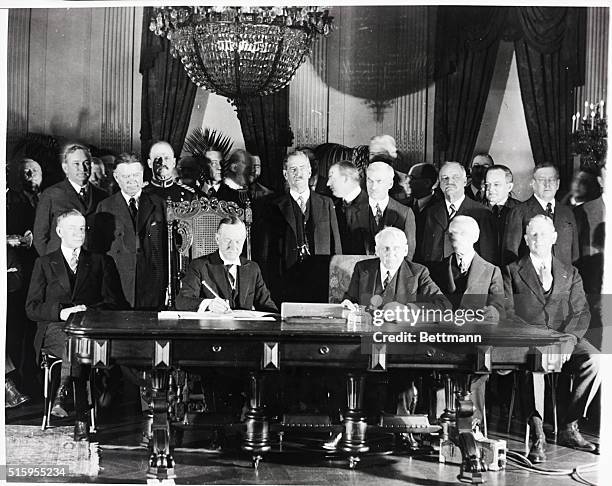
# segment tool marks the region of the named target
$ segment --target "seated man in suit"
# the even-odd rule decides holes
[[[480,230],[480,237],[475,249],[480,256],[491,263],[495,262],[497,253],[495,229],[490,209],[478,202],[466,197],[464,190],[467,180],[465,168],[457,162],[447,162],[442,165],[439,174],[439,182],[444,199],[433,203],[425,210],[422,238],[418,243],[415,260],[425,263],[440,261],[452,254],[452,247],[447,235],[448,224],[456,215],[465,215],[474,218],[478,223]]]
[[[504,283],[508,313],[513,312],[529,324],[543,326],[573,336],[562,356],[564,373],[573,373],[574,385],[569,400],[569,405],[556,444],[587,451],[595,451],[595,446],[583,438],[578,429],[578,420],[583,416],[590,401],[597,391],[600,384],[598,350],[583,337],[589,325],[590,314],[581,279],[577,269],[563,262],[551,253],[557,237],[554,223],[548,216],[536,215],[528,223],[525,234],[528,254],[504,268]],[[521,391],[522,408],[532,426],[536,438],[528,457],[533,463],[546,461],[545,448],[546,442],[542,426],[542,419],[536,409],[533,373],[526,373]],[[538,380],[537,385],[543,388],[543,380]]]
[[[498,251],[497,258],[493,263],[500,265],[503,261],[502,249],[505,235],[507,217],[511,209],[518,205],[519,201],[510,196],[513,186],[513,175],[510,169],[504,165],[492,165],[487,170],[485,177],[485,185],[486,199],[493,215],[497,238],[497,247]]]
[[[556,203],[555,196],[560,186],[559,172],[557,167],[549,163],[537,164],[534,169],[532,183],[533,193],[532,197],[521,203],[511,210],[508,216],[506,227],[503,251],[504,263],[509,263],[517,260],[528,253],[528,249],[523,238],[527,225],[533,217],[539,214],[547,216],[553,220],[557,237],[553,249],[553,255],[567,265],[572,265],[579,257],[579,246],[577,224],[571,207]]]
[[[504,292],[502,276],[499,268],[481,258],[474,250],[474,246],[479,238],[479,228],[477,222],[469,216],[456,216],[450,223],[448,232],[453,249],[453,254],[440,262],[432,263],[430,267],[431,277],[450,301],[455,309],[484,309],[485,320],[490,323],[498,323],[500,316],[504,316]],[[474,418],[482,420],[483,416],[485,393],[485,386],[488,375],[471,375],[471,389],[475,410]]]
[[[118,273],[113,261],[110,257],[90,252],[84,249],[86,221],[82,214],[75,209],[58,215],[56,226],[56,231],[60,241],[60,248],[36,259],[26,304],[27,315],[30,319],[39,323],[35,343],[38,354],[41,349],[57,357],[62,357],[62,378],[53,407],[53,414],[60,416],[67,416],[65,410],[68,385],[74,380],[75,388],[75,407],[76,411],[75,440],[87,439],[87,423],[88,417],[85,375],[78,363],[68,364],[66,352],[66,335],[63,330],[64,324],[71,314],[93,308],[123,309],[127,306],[122,291]]]
[[[272,299],[261,274],[258,264],[240,256],[246,239],[246,228],[243,222],[234,216],[221,219],[215,237],[219,251],[196,259],[191,262],[182,283],[182,288],[176,300],[176,308],[180,310],[199,311],[210,311],[222,314],[233,309],[241,309],[277,312],[278,310]]]

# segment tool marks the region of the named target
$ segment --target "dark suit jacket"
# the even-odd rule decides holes
[[[590,256],[598,254],[602,252],[605,241],[605,204],[601,196],[591,201],[585,202],[584,204],[574,207],[573,211],[576,219],[579,244],[579,251],[580,257]]]
[[[590,314],[583,288],[582,280],[577,269],[560,261],[557,257],[553,257],[552,265],[553,285],[549,295],[545,296],[536,272],[528,254],[505,267],[503,273],[505,295],[507,300],[506,307],[509,314],[514,313],[530,324],[545,326],[557,331],[574,335],[578,338],[582,338],[589,326],[590,320]]]
[[[461,300],[460,308],[469,309],[481,309],[488,305],[494,306],[502,318],[505,314],[504,309],[504,291],[502,275],[499,268],[483,259],[476,252],[467,274],[467,286]],[[431,276],[433,280],[444,294],[453,294],[456,290],[451,267],[452,254],[441,262],[435,262],[430,265]]]
[[[239,207],[245,207],[246,203],[249,199],[248,189],[238,190],[231,188],[223,182],[220,185],[215,197],[219,200],[235,202]]]
[[[447,233],[449,223],[445,200],[441,199],[430,205],[424,212],[424,226],[422,238],[417,244],[417,251],[414,259],[424,263],[440,261],[453,253]],[[480,236],[475,248],[476,252],[483,258],[492,263],[496,262],[497,248],[496,233],[492,214],[489,208],[465,196],[461,205],[458,209],[456,215],[463,215],[473,217],[480,227]]]
[[[298,262],[296,221],[290,194],[284,194],[271,203],[265,231],[264,242],[265,253],[263,261],[268,261],[269,267],[282,274]],[[342,254],[341,242],[334,205],[332,199],[310,190],[310,205],[311,210],[310,217],[314,225],[314,248],[310,248],[311,255],[327,255]]]
[[[6,235],[12,235],[17,234],[22,235],[28,230],[33,231],[36,210],[36,206],[32,203],[31,199],[27,197],[23,190],[8,189],[6,196]]]
[[[362,190],[355,200],[344,210],[342,200],[337,201],[335,205],[342,243],[343,254],[366,254],[370,255],[375,254],[375,242],[370,225],[371,208],[369,206],[369,199],[366,191]],[[415,219],[413,211],[390,197],[388,205],[383,214],[383,226],[389,226],[398,228],[405,232],[408,243],[408,260],[412,259],[416,245],[415,236]]]
[[[88,201],[86,205],[82,203],[77,193],[69,181],[65,180],[49,187],[41,193],[36,213],[33,234],[35,247],[39,255],[44,255],[58,249],[61,243],[55,230],[56,224],[56,219],[58,215],[69,210],[75,209],[79,211],[85,216],[88,229],[85,246],[92,245],[91,236],[94,214],[99,203],[106,198],[108,194],[89,183],[88,196]]]
[[[509,263],[527,254],[528,250],[524,238],[525,231],[530,219],[539,214],[546,215],[546,213],[534,196],[527,200],[511,210],[507,218],[503,251],[504,263]],[[555,205],[554,224],[557,235],[557,241],[553,248],[553,255],[569,266],[577,260],[579,256],[577,224],[572,209],[557,202]]]
[[[191,261],[186,274],[181,283],[181,290],[176,300],[176,309],[181,310],[196,311],[203,299],[215,298],[202,283],[203,279],[223,299],[231,299],[231,288],[225,274],[223,261],[218,251]],[[238,268],[238,296],[239,300],[237,308],[250,310],[254,308],[260,311],[279,312],[272,299],[264,281],[258,264],[241,257],[241,264]]]
[[[501,209],[496,218],[492,209],[493,218],[497,235],[497,246],[498,252],[496,261],[492,263],[500,266],[504,261],[503,252],[508,216],[512,209],[521,203],[520,201],[509,196],[505,204]]]
[[[414,303],[424,304],[426,307],[444,310],[453,308],[450,303],[430,277],[428,269],[422,265],[404,259],[394,278],[396,282],[395,293],[383,292],[383,305],[395,301],[401,304]],[[352,302],[367,306],[370,305],[370,299],[376,292],[377,285],[380,280],[380,258],[359,261],[355,266],[348,289],[344,297]],[[427,302],[422,302],[423,296]]]
[[[166,213],[165,202],[156,195],[142,192],[139,202],[137,228],[135,232],[128,206],[120,191],[100,203],[94,221],[94,237],[97,251],[106,253],[113,258],[119,272],[124,293],[131,307],[135,309],[159,309],[164,303],[167,284],[167,257],[166,250],[167,244]]]
[[[113,261],[109,256],[93,253],[81,248],[74,287],[72,291],[64,258],[60,248],[51,253],[38,258],[35,263],[26,303],[26,311],[29,319],[39,322],[34,344],[37,354],[39,353],[50,324],[61,324],[59,314],[62,309],[82,304],[90,308],[123,309],[127,307],[121,287],[118,273]]]

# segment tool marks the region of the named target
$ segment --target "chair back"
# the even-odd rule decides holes
[[[335,255],[331,257],[329,273],[329,303],[338,303],[342,302],[345,293],[348,289],[355,265],[359,261],[376,258],[376,255]]]
[[[180,289],[180,281],[188,265],[191,260],[213,252],[217,250],[215,235],[220,221],[225,217],[234,216],[244,222],[246,229],[246,258],[251,259],[251,235],[252,213],[248,200],[244,208],[239,207],[235,202],[224,201],[213,198],[202,197],[191,202],[187,201],[175,202],[168,199],[167,206],[169,282],[168,308],[174,308],[175,297]]]

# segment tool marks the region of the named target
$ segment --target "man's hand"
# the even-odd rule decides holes
[[[219,298],[215,298],[210,301],[208,306],[208,310],[219,314],[226,313],[231,311],[228,301]]]
[[[484,320],[491,323],[498,323],[500,319],[500,316],[498,311],[494,306],[488,305],[483,308],[484,314]]]
[[[65,321],[67,320],[72,313],[82,312],[86,311],[87,307],[84,305],[78,305],[71,307],[62,309],[60,312],[60,320]]]
[[[342,306],[352,312],[356,312],[359,311],[359,305],[353,303],[349,300],[348,299],[344,299],[341,303]]]

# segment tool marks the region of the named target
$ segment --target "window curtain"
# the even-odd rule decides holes
[[[567,188],[574,172],[570,153],[571,135],[571,118],[573,110],[573,89],[584,83],[584,57],[586,38],[586,8],[517,7],[518,22],[523,33],[522,37],[514,42],[515,47],[519,80],[526,120],[532,150],[535,162],[552,162],[560,168],[562,185]]]
[[[242,100],[237,103],[237,110],[247,151],[260,157],[262,164],[262,172],[259,180],[263,185],[279,192],[283,191],[282,163],[287,151],[287,147],[292,145],[293,135],[290,128],[289,115],[289,88],[287,87],[271,95]]]
[[[439,7],[438,14],[436,44],[436,59],[434,75],[436,80],[436,93],[434,113],[434,160],[439,163],[446,161],[457,161],[467,166],[471,160],[481,124],[495,66],[500,39],[508,9],[497,7]]]
[[[152,7],[144,7],[140,71],[142,77],[141,138],[141,149],[144,161],[148,158],[148,152],[151,145],[159,140],[167,141],[173,147],[175,154],[180,155],[192,113],[197,87],[189,78],[180,60],[173,57],[170,52],[170,42],[165,38],[157,36],[148,29],[153,10]]]

